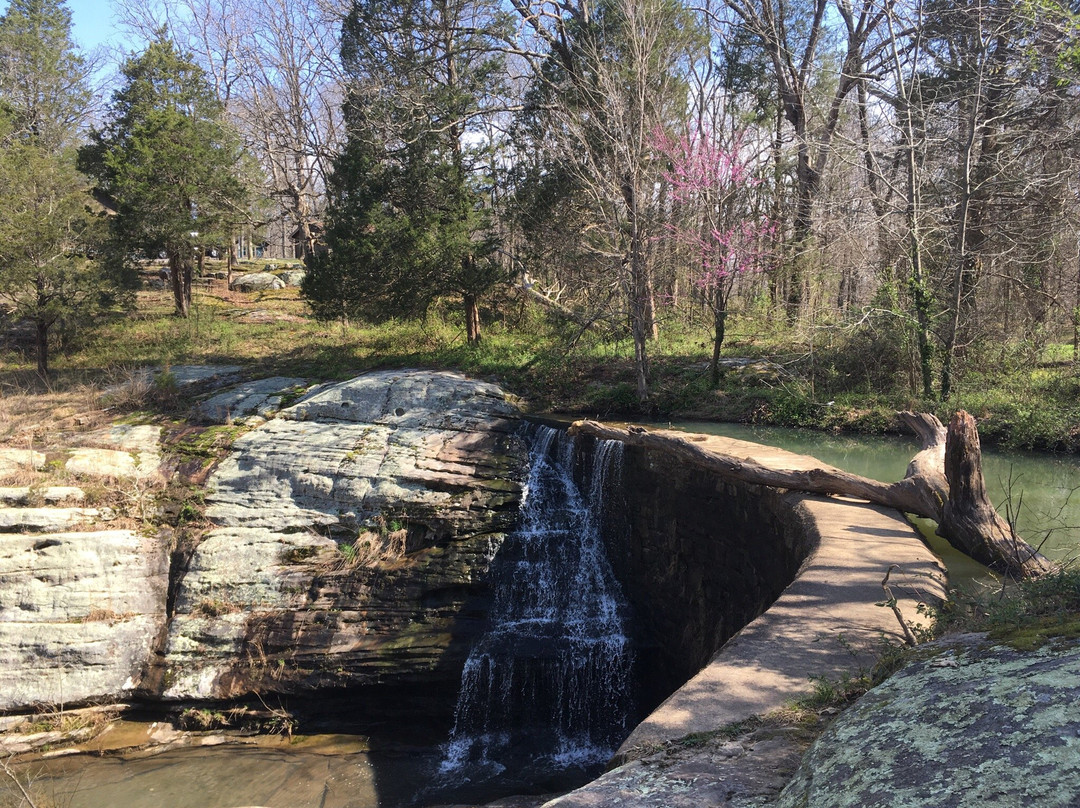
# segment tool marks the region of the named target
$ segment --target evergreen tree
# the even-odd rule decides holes
[[[247,193],[237,171],[242,162],[239,144],[222,119],[223,111],[202,69],[176,48],[163,29],[143,53],[132,58],[121,68],[125,84],[115,93],[106,128],[92,133],[92,143],[80,151],[80,166],[98,181],[100,189],[115,202],[117,213],[109,222],[114,251],[125,256],[137,250],[149,256],[164,252],[169,263],[177,315],[187,317],[190,308],[193,259],[202,246],[224,241],[232,225],[243,218]]]
[[[31,136],[44,148],[56,148],[71,144],[90,97],[85,61],[76,53],[70,37],[71,13],[61,0],[10,0],[7,10],[0,20],[0,102],[6,107],[16,134]]]
[[[0,303],[10,320],[31,322],[34,326],[38,375],[49,375],[49,339],[56,326],[71,328],[114,301],[123,288],[119,278],[110,274],[106,266],[88,256],[97,239],[97,226],[87,207],[90,200],[85,179],[76,171],[73,144],[89,96],[85,67],[70,38],[70,13],[58,0],[13,0],[0,20]]]
[[[347,142],[330,182],[327,237],[329,252],[312,260],[303,290],[318,318],[361,316],[372,320],[421,314],[438,297],[453,293],[462,296],[469,343],[481,339],[477,299],[502,276],[493,256],[496,247],[474,169],[478,153],[466,143],[470,123],[485,114],[484,105],[495,98],[502,61],[493,56],[494,17],[468,0],[432,3],[421,0],[358,0],[345,24],[341,56],[351,82],[346,106]]]

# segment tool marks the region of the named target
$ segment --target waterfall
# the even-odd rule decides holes
[[[563,431],[535,425],[528,480],[523,494],[518,531],[507,537],[491,565],[494,596],[490,628],[478,641],[465,664],[453,729],[442,766],[443,773],[467,770],[489,777],[525,761],[553,771],[573,767],[587,767],[605,762],[629,732],[633,715],[632,684],[633,649],[623,625],[627,608],[606,555],[602,536],[605,495],[621,482],[623,443],[615,441],[597,442],[586,484],[579,487],[573,478],[575,441]]]

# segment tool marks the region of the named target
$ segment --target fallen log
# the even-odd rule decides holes
[[[738,458],[708,449],[697,440],[668,431],[655,432],[636,427],[622,430],[592,421],[577,421],[569,429],[573,433],[620,441],[633,446],[667,452],[688,463],[728,479],[809,493],[854,497],[937,521],[939,534],[959,550],[996,571],[1014,577],[1036,577],[1053,569],[1052,563],[1019,537],[1007,522],[1001,518],[987,496],[981,469],[981,451],[974,419],[963,410],[954,416],[947,431],[933,414],[901,412],[897,417],[918,435],[922,447],[909,464],[904,479],[889,484],[830,468],[802,470],[769,468],[749,458]]]

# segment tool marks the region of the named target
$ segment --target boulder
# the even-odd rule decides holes
[[[1076,684],[1080,679],[1080,649],[1075,641],[1024,652],[992,646],[981,637],[969,637],[949,643],[910,665],[868,693],[841,715],[809,750],[794,777],[775,804],[776,808],[957,808],[968,805],[983,808],[1029,805],[1041,808],[1065,808],[1080,804],[1080,702],[1076,697]]]
[[[278,277],[268,272],[257,272],[243,275],[233,279],[230,285],[231,290],[243,292],[251,292],[284,289],[286,284]]]
[[[194,550],[178,589],[158,687],[165,698],[229,698],[254,691],[301,692],[327,687],[406,682],[449,691],[444,708],[449,710],[471,642],[483,625],[487,599],[486,571],[505,534],[515,526],[528,453],[519,431],[519,410],[497,387],[450,373],[390,371],[369,374],[345,383],[321,387],[275,419],[241,436],[209,480],[206,515],[218,525]]]
[[[125,530],[6,536],[0,544],[0,668],[3,672],[3,685],[0,689],[0,710],[11,710],[45,703],[70,704],[92,700],[117,700],[138,689],[151,651],[164,628],[169,561],[166,543]]]
[[[14,474],[20,472],[40,469],[45,465],[46,459],[44,454],[30,449],[0,448],[0,475]]]
[[[278,277],[284,282],[287,287],[299,287],[302,283],[306,275],[306,270],[302,269],[289,269],[279,273]]]

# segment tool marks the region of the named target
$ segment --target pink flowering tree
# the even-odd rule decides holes
[[[653,145],[658,157],[666,166],[663,176],[668,185],[673,208],[667,232],[691,257],[691,281],[713,314],[713,348],[710,369],[713,387],[719,384],[719,357],[725,334],[729,301],[737,280],[742,274],[767,270],[776,232],[775,224],[755,209],[752,190],[760,183],[754,175],[752,162],[736,137],[731,146],[725,146],[704,126],[694,134],[676,137],[661,131],[654,133]]]

